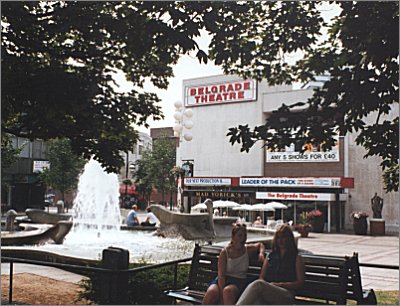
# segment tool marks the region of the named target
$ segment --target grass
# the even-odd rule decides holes
[[[398,290],[394,290],[392,291],[376,291],[377,301],[378,301],[378,305],[399,305],[399,297],[400,291]]]
[[[377,305],[399,305],[399,297],[400,291],[398,290],[393,290],[391,291],[375,291],[375,292],[377,299]],[[356,305],[356,302],[354,301],[348,301],[348,304],[351,305]]]

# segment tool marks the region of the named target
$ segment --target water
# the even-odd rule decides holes
[[[102,259],[102,250],[112,246],[129,250],[131,262],[145,261],[150,262],[159,262],[192,256],[194,241],[186,241],[180,238],[165,238],[154,236],[152,232],[130,231],[120,231],[121,219],[119,204],[119,184],[117,175],[106,173],[99,163],[91,159],[86,165],[79,181],[77,194],[72,211],[74,225],[62,245],[50,244],[39,246],[22,247],[31,249],[47,251],[63,255],[88,259]]]

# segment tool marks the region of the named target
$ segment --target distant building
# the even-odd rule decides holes
[[[361,210],[372,216],[370,200],[376,191],[384,200],[383,217],[386,222],[386,232],[399,232],[399,193],[385,193],[383,183],[379,157],[363,158],[366,152],[364,148],[356,145],[354,133],[343,136],[339,135],[337,145],[330,152],[322,152],[317,148],[309,146],[308,151],[302,155],[296,143],[279,152],[272,152],[266,149],[263,142],[256,143],[248,153],[240,152],[240,144],[231,145],[227,136],[229,128],[247,124],[251,128],[263,124],[273,111],[284,103],[288,105],[300,101],[304,101],[313,94],[315,88],[321,86],[326,79],[320,78],[300,89],[294,91],[291,85],[269,86],[266,81],[245,80],[235,75],[218,75],[206,77],[183,80],[182,95],[185,107],[193,110],[192,120],[194,124],[191,130],[193,141],[181,141],[177,164],[182,167],[188,159],[194,163],[193,177],[183,178],[183,205],[190,206],[203,201],[207,198],[229,200],[250,204],[262,202],[280,201],[289,207],[281,213],[285,220],[298,221],[302,212],[319,208],[325,215],[325,230],[330,231],[339,231],[352,228],[351,212]],[[382,119],[390,120],[398,116],[398,109],[393,109],[391,113]],[[371,116],[365,120],[377,120]]]
[[[17,211],[24,211],[27,207],[36,208],[43,207],[45,191],[45,186],[39,179],[38,173],[46,166],[47,160],[47,146],[46,142],[39,140],[30,141],[25,138],[13,136],[12,139],[12,144],[14,148],[22,148],[19,159],[9,168],[4,170],[1,177],[2,185],[1,199],[2,207],[2,212],[11,208]]]

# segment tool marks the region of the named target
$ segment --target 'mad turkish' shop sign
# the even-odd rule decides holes
[[[264,177],[260,178],[248,177],[240,178],[240,186],[257,187],[310,187],[333,188],[340,188],[340,177],[326,178],[308,178],[304,177],[300,178],[295,178],[281,177],[283,178],[275,177]]]
[[[228,82],[194,86],[186,87],[184,101],[186,106],[196,106],[218,104],[234,102],[254,101],[257,99],[256,92],[257,84],[255,80],[240,80],[238,81],[234,81]]]

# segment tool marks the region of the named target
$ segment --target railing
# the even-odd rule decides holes
[[[129,269],[115,269],[96,267],[91,267],[68,264],[47,262],[27,259],[8,257],[2,257],[2,262],[10,262],[9,293],[8,303],[13,304],[12,294],[13,296],[13,271],[14,263],[21,263],[52,267],[63,269],[78,274],[86,276],[93,274],[107,275],[110,282],[108,288],[117,288],[119,287],[111,284],[113,278],[108,276],[114,275],[119,278],[141,272],[168,266],[173,266],[173,280],[172,289],[177,289],[178,269],[178,265],[187,262],[191,261],[191,257],[155,264]],[[359,263],[359,266],[364,267],[383,269],[390,269],[399,270],[399,266],[393,265],[374,264],[368,263]],[[121,296],[121,292],[116,293],[111,290],[105,294],[105,298],[109,300],[113,300],[113,296]]]
[[[170,266],[173,266],[173,279],[172,288],[177,290],[178,269],[178,265],[184,263],[191,261],[191,257],[155,264],[129,269],[115,269],[96,267],[92,267],[68,264],[48,262],[35,260],[9,257],[2,257],[2,263],[8,262],[10,263],[9,276],[9,286],[8,303],[13,304],[13,285],[14,263],[21,263],[58,268],[71,272],[85,276],[94,275],[108,275],[109,285],[104,287],[111,289],[107,292],[103,292],[103,298],[108,301],[115,302],[121,302],[121,300],[127,301],[125,296],[124,298],[124,290],[118,290],[118,292],[114,292],[112,288],[120,288],[120,286],[115,286],[114,279],[122,279],[127,276],[133,275],[139,272]],[[115,297],[118,297],[119,301],[115,301]]]

